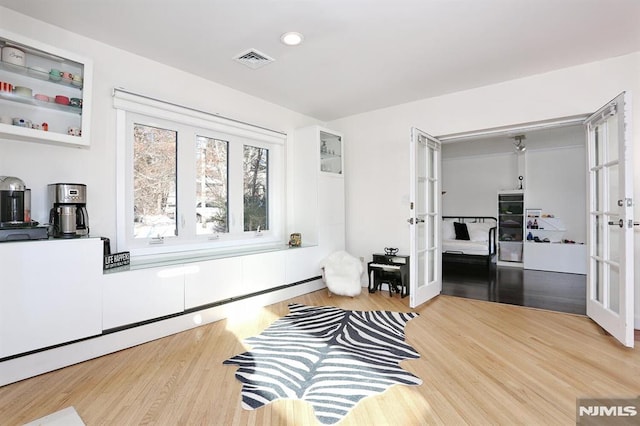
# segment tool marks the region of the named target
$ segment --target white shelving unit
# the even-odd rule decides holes
[[[16,47],[24,52],[26,61],[24,66],[0,61],[0,82],[9,83],[14,87],[19,86],[31,89],[32,96],[21,96],[13,91],[0,91],[0,138],[87,148],[90,144],[90,128],[91,94],[93,67],[91,60],[57,48],[0,29],[0,47]],[[53,99],[57,96],[81,99],[81,106],[64,105],[52,101],[48,102],[35,99],[36,94],[45,95]],[[55,70],[81,76],[81,82],[63,78],[58,79],[50,75],[51,70]],[[32,123],[33,127],[25,127],[12,124],[15,117]],[[82,136],[70,135],[69,128],[81,128]]]
[[[497,232],[498,242],[498,265],[503,266],[523,267],[524,223],[524,190],[510,190],[498,192],[498,228]]]
[[[565,225],[559,218],[537,217],[527,217],[527,226],[526,230],[527,236],[531,233],[534,238],[537,237],[541,240],[547,239],[552,243],[557,243],[562,242],[566,229]]]
[[[539,216],[526,216],[526,230],[527,240],[524,246],[524,268],[538,270],[579,274],[586,274],[587,262],[587,252],[585,244],[575,243],[563,243],[564,236],[567,230],[565,225],[560,218]],[[528,238],[531,233],[531,239]]]

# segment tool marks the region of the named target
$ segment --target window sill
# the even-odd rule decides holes
[[[256,246],[223,250],[205,249],[149,255],[143,255],[131,256],[130,265],[118,268],[109,269],[104,271],[105,274],[128,271],[179,265],[233,257],[244,256],[280,251],[301,249],[311,247],[315,247],[315,245],[303,245],[300,247],[290,247],[284,244],[272,244],[270,245]]]

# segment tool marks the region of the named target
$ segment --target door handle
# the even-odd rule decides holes
[[[425,221],[424,219],[416,218],[410,218],[406,220],[408,221],[407,222],[412,225],[415,223],[416,224],[420,223],[424,223]]]
[[[608,225],[617,225],[621,228],[623,228],[624,224],[624,220],[622,219],[621,218],[618,222],[610,221],[609,220]]]

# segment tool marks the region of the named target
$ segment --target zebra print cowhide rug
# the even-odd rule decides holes
[[[351,311],[329,306],[323,307],[289,304],[290,314],[277,320],[259,335],[245,340],[254,349],[225,360],[224,364],[239,365],[235,376],[242,384],[242,407],[251,411],[280,398],[300,399],[312,404],[316,416],[322,424],[333,424],[339,421],[363,398],[383,392],[394,384],[420,385],[423,380],[399,367],[399,362],[405,359],[416,359],[421,356],[409,345],[405,343],[404,326],[419,314],[384,311]]]

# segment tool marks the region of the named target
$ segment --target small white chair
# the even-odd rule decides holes
[[[353,297],[360,294],[362,289],[360,278],[363,272],[364,268],[360,260],[345,251],[337,251],[325,258],[320,265],[323,271],[323,280],[326,284],[329,292],[329,297],[333,294]]]

